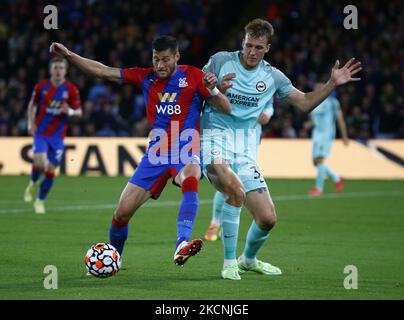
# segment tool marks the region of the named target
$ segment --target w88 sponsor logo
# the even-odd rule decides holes
[[[181,114],[181,106],[179,105],[156,105],[156,107],[157,113],[161,114],[165,114],[167,113],[168,115],[177,114],[175,115]]]

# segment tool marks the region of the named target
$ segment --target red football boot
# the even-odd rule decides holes
[[[202,246],[203,243],[201,239],[197,239],[187,242],[183,241],[178,247],[174,256],[174,263],[181,266],[184,265],[187,260],[191,257],[197,254],[201,250]]]
[[[318,196],[322,195],[322,190],[315,188],[311,190],[308,193],[308,195],[313,196]]]
[[[344,180],[341,176],[339,180],[339,182],[338,180],[335,184],[336,188],[336,192],[340,193],[343,192],[344,186]]]

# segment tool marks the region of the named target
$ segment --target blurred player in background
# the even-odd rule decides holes
[[[67,68],[68,66],[66,59],[56,57],[49,62],[50,79],[43,80],[35,86],[28,108],[28,132],[34,137],[33,142],[33,160],[32,171],[29,183],[24,194],[24,201],[29,202],[33,201],[34,188],[42,173],[44,173],[44,177],[41,183],[39,193],[37,198],[34,202],[34,209],[37,214],[45,214],[45,208],[44,201],[54,182],[55,170],[59,166],[64,150],[64,138],[66,134],[68,118],[74,116],[80,117],[82,114],[79,91],[76,86],[66,79]]]
[[[315,109],[310,114],[312,129],[313,151],[312,149],[313,162],[317,169],[317,175],[315,183],[315,188],[309,191],[309,195],[318,196],[322,194],[324,185],[324,180],[326,176],[334,182],[336,187],[336,192],[342,192],[344,184],[343,178],[334,173],[331,169],[324,164],[324,160],[330,154],[332,143],[335,137],[336,131],[336,127],[335,123],[337,122],[344,144],[348,147],[349,141],[346,126],[343,115],[340,108],[340,104],[336,97],[330,95]],[[314,88],[315,90],[319,90],[323,84],[317,83]]]
[[[170,36],[160,36],[153,41],[153,67],[121,69],[106,66],[96,61],[84,58],[70,51],[61,44],[55,43],[51,45],[50,51],[54,53],[65,57],[72,63],[91,76],[107,80],[130,84],[141,88],[145,98],[148,118],[151,129],[149,148],[122,193],[110,227],[110,242],[121,254],[128,235],[128,225],[129,221],[138,208],[150,198],[158,199],[168,180],[172,177],[174,184],[182,188],[183,196],[179,211],[177,225],[177,241],[174,256],[174,264],[183,265],[187,259],[200,251],[202,244],[200,238],[189,242],[198,208],[198,181],[201,176],[199,127],[200,129],[200,115],[204,100],[208,99],[219,112],[231,112],[231,106],[227,98],[216,88],[217,78],[211,73],[204,74],[201,70],[193,66],[176,65],[180,57],[177,40]],[[192,157],[179,157],[177,150],[183,151],[190,142],[188,138],[192,141]],[[161,158],[167,162],[156,160],[157,153]],[[185,134],[188,139],[182,139]],[[165,141],[170,143],[164,146]],[[178,150],[174,148],[177,144]]]
[[[214,196],[212,210],[212,216],[210,224],[205,234],[204,238],[208,241],[216,241],[220,236],[221,230],[222,210],[226,199],[224,194],[218,191],[216,191]],[[259,117],[255,128],[256,130],[257,144],[257,148],[258,148],[262,133],[262,126],[268,124],[274,112],[273,104],[271,101],[266,107]]]
[[[305,112],[310,112],[331,94],[337,86],[360,79],[351,77],[361,70],[360,64],[351,59],[340,69],[338,59],[332,69],[330,79],[316,91],[304,93],[295,88],[283,73],[262,59],[270,49],[270,44],[274,31],[272,25],[265,20],[255,19],[245,26],[245,34],[242,44],[242,50],[234,52],[220,52],[213,55],[203,69],[206,72],[212,72],[217,76],[220,91],[226,94],[233,108],[230,115],[220,114],[207,103],[202,118],[203,133],[202,137],[203,173],[217,189],[227,196],[222,211],[222,236],[224,248],[224,261],[221,275],[223,279],[241,280],[239,273],[250,271],[267,275],[278,275],[282,273],[280,269],[268,263],[256,259],[257,254],[267,239],[276,222],[276,212],[265,181],[261,174],[253,154],[257,147],[247,144],[243,150],[229,150],[229,146],[218,133],[212,137],[205,135],[205,129],[228,131],[244,130],[246,140],[255,126],[258,118],[267,103],[276,95]],[[241,256],[237,259],[236,254],[241,207],[243,203],[254,218],[247,234],[245,247]],[[237,140],[236,146],[242,143]]]

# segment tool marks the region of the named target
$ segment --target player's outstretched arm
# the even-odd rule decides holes
[[[227,97],[216,88],[217,80],[216,76],[213,73],[209,72],[204,75],[203,79],[203,83],[208,90],[209,90],[212,95],[211,99],[210,97],[210,102],[220,111],[224,113],[231,113],[232,109],[232,107]]]
[[[117,68],[109,67],[97,61],[85,58],[69,50],[63,45],[59,43],[53,42],[50,47],[50,52],[59,56],[63,57],[86,73],[92,76],[103,79],[113,81],[121,81],[120,70],[121,69]]]
[[[352,81],[358,81],[361,79],[351,77],[362,70],[361,63],[359,62],[354,63],[355,58],[351,58],[342,68],[339,68],[340,62],[338,59],[332,69],[330,78],[324,86],[318,90],[312,92],[304,93],[296,89],[291,92],[285,99],[288,102],[305,112],[309,112],[319,105],[322,101],[326,99],[336,87]]]

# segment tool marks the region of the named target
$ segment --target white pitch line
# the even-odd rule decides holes
[[[404,190],[394,190],[390,191],[379,191],[342,193],[343,194],[331,193],[316,197],[301,194],[293,195],[283,195],[273,196],[272,198],[274,202],[287,201],[314,200],[340,199],[347,198],[375,197],[388,196],[393,197],[400,196],[404,196]],[[117,203],[113,204],[78,205],[55,207],[49,207],[47,211],[66,211],[85,210],[108,209],[116,209]],[[157,201],[145,203],[144,207],[168,207],[179,206],[180,202],[178,201]],[[0,214],[4,214],[28,212],[32,212],[33,208],[14,208],[12,209],[0,209]],[[213,203],[213,200],[209,199],[198,200],[200,205],[209,205]]]
[[[275,201],[282,201],[305,200],[320,200],[327,199],[350,198],[354,198],[378,196],[397,196],[404,195],[404,190],[394,190],[390,191],[376,191],[362,192],[340,193],[334,193],[324,194],[320,196],[298,195],[284,195],[274,196],[273,199]]]
[[[66,211],[83,210],[106,209],[116,209],[117,203],[113,204],[107,204],[85,205],[77,205],[57,207],[50,207],[46,210],[51,211]],[[180,205],[180,201],[159,201],[157,202],[149,202],[141,207],[171,207]],[[31,208],[15,208],[11,209],[0,209],[0,214],[15,213],[27,212],[31,212],[34,210]],[[211,204],[214,202],[211,200],[200,200],[199,203],[201,205]]]

